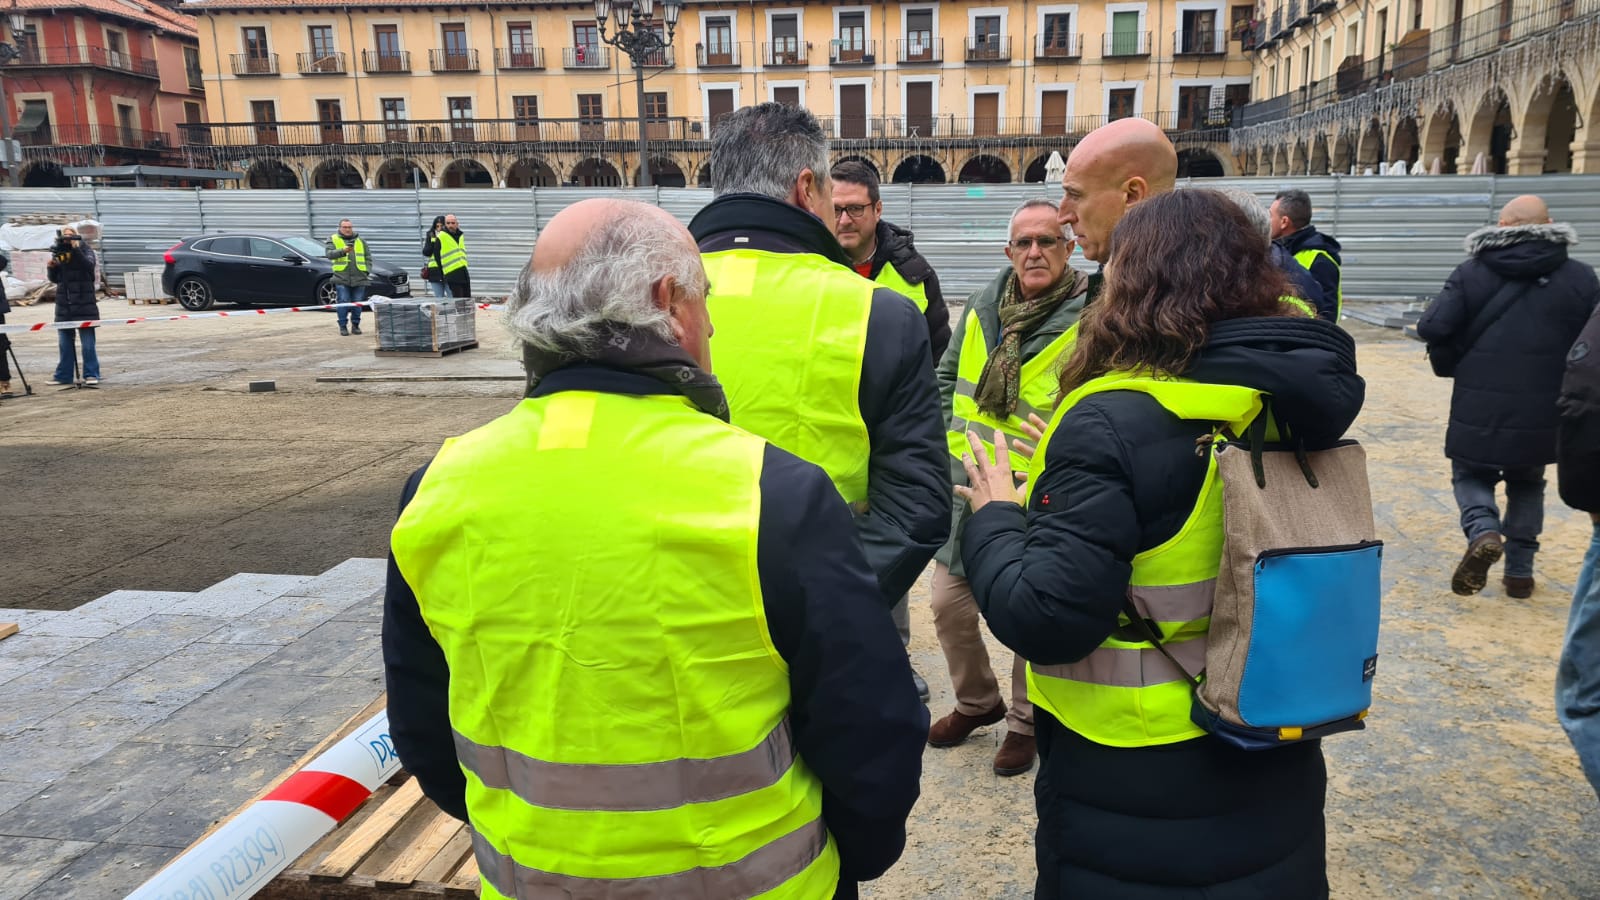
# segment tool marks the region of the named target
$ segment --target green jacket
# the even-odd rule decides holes
[[[980,323],[990,352],[994,351],[1000,333],[999,314],[1000,296],[1007,279],[1015,274],[1008,265],[983,287],[970,295],[949,344],[936,369],[942,412],[947,429],[952,419],[952,409],[960,361],[960,352],[965,340],[966,330],[975,319]],[[1066,300],[1036,331],[1027,336],[1022,345],[1023,362],[1031,359],[1077,322],[1091,291]],[[936,560],[948,566],[954,575],[965,576],[960,554],[960,534],[971,511],[965,500],[953,504],[951,537],[935,556]],[[965,470],[960,460],[951,457],[951,477],[953,485],[967,485]]]
[[[341,270],[335,270],[332,280],[334,284],[354,287],[368,285],[370,277],[373,257],[370,245],[364,241],[366,270],[358,269],[354,263]],[[331,237],[325,243],[325,257],[335,261],[345,255],[349,250],[343,251],[337,250]],[[356,240],[362,239],[358,233],[344,240],[351,250]]]

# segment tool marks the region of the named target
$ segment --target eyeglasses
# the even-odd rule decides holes
[[[1036,242],[1041,250],[1048,250],[1066,242],[1066,238],[1048,236],[1024,237],[1009,240],[1007,244],[1015,250],[1026,251]]]
[[[834,214],[836,219],[841,215],[845,215],[853,220],[857,220],[861,218],[869,208],[869,205],[857,204],[845,206],[834,206]]]

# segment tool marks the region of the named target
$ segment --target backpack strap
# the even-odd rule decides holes
[[[1112,635],[1118,639],[1131,642],[1142,641],[1152,644],[1183,676],[1193,689],[1199,690],[1200,681],[1197,676],[1188,672],[1174,657],[1164,645],[1158,623],[1150,619],[1141,616],[1131,600],[1125,595],[1123,601],[1123,613],[1129,620],[1128,626],[1120,626]]]

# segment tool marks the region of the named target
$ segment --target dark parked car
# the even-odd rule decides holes
[[[300,235],[233,232],[186,237],[164,254],[163,289],[189,311],[203,311],[219,301],[251,305],[303,305],[335,303],[336,294],[332,281],[332,261],[325,258],[323,243]],[[408,297],[411,293],[407,274],[402,268],[377,262],[372,267],[369,296]]]

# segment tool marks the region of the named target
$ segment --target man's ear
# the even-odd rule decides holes
[[[673,313],[673,302],[676,285],[675,279],[669,275],[660,279],[653,284],[651,290],[651,297],[654,306],[670,315]]]
[[[811,196],[814,191],[816,182],[816,176],[813,170],[806,168],[801,171],[791,191],[790,203],[803,209],[811,210]]]
[[[1124,188],[1125,195],[1129,206],[1149,198],[1151,194],[1148,182],[1141,176],[1134,176],[1127,181]]]

